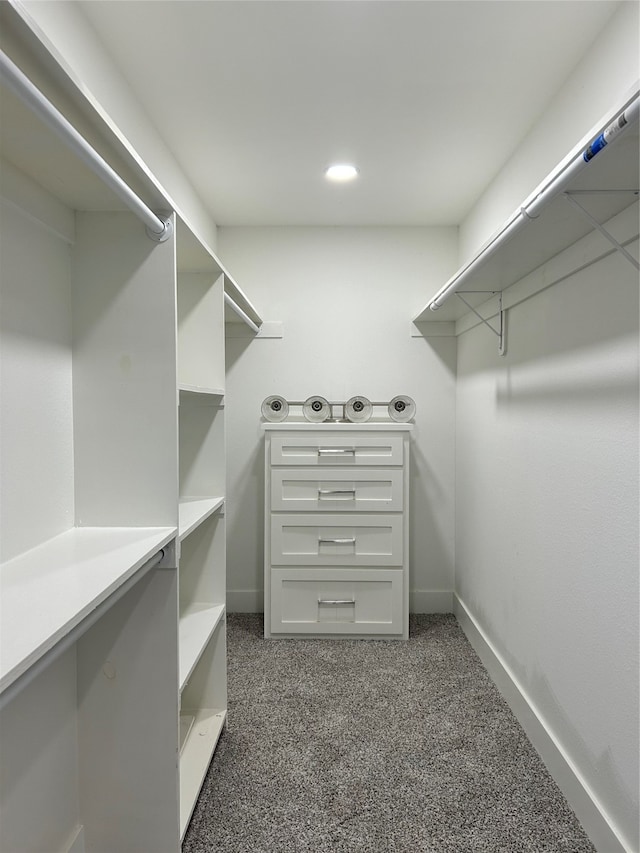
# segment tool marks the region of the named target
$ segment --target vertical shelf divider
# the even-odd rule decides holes
[[[225,498],[224,361],[224,277],[217,262],[183,224],[178,229],[178,277],[177,281],[178,337],[179,506],[181,554],[179,564],[179,660],[180,726],[180,837],[184,836],[210,762],[225,724],[227,704],[226,660],[226,548],[224,502]]]

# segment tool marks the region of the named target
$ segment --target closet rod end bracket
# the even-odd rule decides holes
[[[166,241],[172,237],[174,230],[174,228],[171,216],[158,216],[159,219],[163,226],[163,230],[159,232],[151,229],[148,225],[146,228],[146,232],[150,239],[151,239],[155,242],[161,243]]]
[[[158,563],[156,568],[163,569],[177,569],[180,553],[180,543],[178,538],[176,537],[163,546],[161,553],[162,553],[162,557]]]

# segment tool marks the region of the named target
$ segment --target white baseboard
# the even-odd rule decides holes
[[[409,608],[411,613],[427,614],[432,613],[453,613],[453,592],[449,590],[411,590]],[[226,608],[228,613],[262,613],[264,610],[263,591],[254,589],[246,590],[233,590],[227,589],[227,603]]]
[[[443,613],[453,613],[453,591],[449,590],[418,590],[414,589],[409,591],[409,609],[410,613],[420,614]]]
[[[599,853],[633,853],[632,848],[624,843],[586,783],[570,760],[531,700],[499,653],[495,648],[462,600],[453,594],[454,613],[463,631],[534,746],[589,837]]]
[[[255,589],[243,590],[231,590],[227,589],[226,600],[226,609],[228,613],[262,613],[264,610],[264,598],[263,591]]]

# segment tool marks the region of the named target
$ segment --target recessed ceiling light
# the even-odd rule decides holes
[[[325,170],[325,174],[328,179],[335,181],[347,181],[357,177],[358,171],[356,167],[350,164],[341,163],[343,164],[335,164],[330,166]]]

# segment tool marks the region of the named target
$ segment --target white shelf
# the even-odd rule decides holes
[[[206,245],[185,224],[178,222],[177,248],[179,273],[177,279],[179,443],[179,539],[182,544],[179,562],[179,640],[178,681],[181,708],[180,733],[180,837],[184,834],[224,724],[226,709],[225,562],[225,520],[223,516],[225,481],[224,410],[225,380],[224,325],[224,291],[228,274]]]
[[[220,388],[204,387],[183,384],[179,386],[180,394],[208,395],[216,397],[224,397],[225,390]]]
[[[181,714],[179,722],[179,745],[180,753],[181,755],[195,722],[195,714],[190,713],[188,714]]]
[[[207,498],[193,497],[181,497],[179,505],[179,540],[181,541],[195,529],[205,520],[224,505],[224,497],[221,496]]]
[[[226,711],[213,709],[201,709],[195,712],[183,711],[184,717],[194,717],[190,730],[182,747],[180,758],[180,837],[183,838],[212,756],[223,729],[226,717]]]
[[[87,616],[99,606],[175,536],[176,528],[74,528],[57,536],[0,566],[0,692],[8,687],[48,652]]]
[[[476,307],[487,300],[489,291],[502,291],[519,281],[594,230],[592,224],[564,197],[565,193],[574,196],[601,225],[638,201],[638,195],[628,191],[637,191],[639,186],[639,138],[637,125],[628,128],[623,136],[604,148],[567,186],[541,209],[537,218],[527,220],[522,227],[486,254],[483,260],[484,247],[448,281],[447,285],[454,282],[471,264],[476,263],[476,267],[460,288],[469,302]],[[419,314],[415,317],[414,322],[438,322],[455,320],[468,313],[468,309],[461,300],[451,295],[437,311],[431,311],[429,306],[437,294],[434,294]],[[521,214],[519,209],[496,234],[505,230]],[[552,173],[540,186],[544,185],[551,179]],[[484,246],[490,245],[495,238],[491,238]],[[615,251],[612,245],[608,251]]]
[[[224,289],[243,312],[255,323],[260,326],[263,321],[262,318],[244,292],[238,285],[226,269],[223,269],[224,279]],[[225,321],[232,322],[243,322],[235,313],[231,311],[228,316],[225,310]]]
[[[179,624],[179,688],[182,692],[210,639],[223,618],[225,606],[202,603],[192,604],[181,616]]]
[[[201,238],[197,237],[189,225],[182,218],[178,216],[177,229],[178,238],[177,243],[178,248],[177,259],[179,273],[192,272],[209,272],[215,275],[224,275],[224,289],[250,318],[254,322],[260,326],[262,319],[255,307],[227,269],[214,252]],[[237,315],[229,316],[229,322],[242,322]]]

